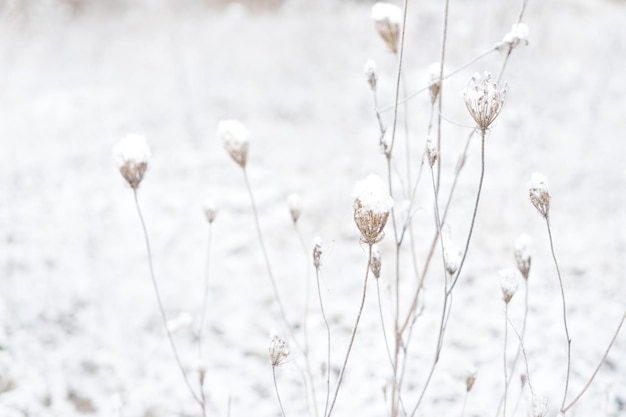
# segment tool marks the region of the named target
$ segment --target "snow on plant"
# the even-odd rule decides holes
[[[482,132],[485,132],[491,125],[500,113],[504,104],[507,92],[507,84],[505,83],[504,88],[498,91],[498,84],[492,81],[492,74],[486,70],[482,76],[477,73],[473,75],[467,88],[463,91],[463,95],[466,106],[470,114]]]
[[[530,246],[532,242],[531,238],[526,234],[521,234],[517,239],[515,243],[514,254],[517,266],[524,279],[528,279],[531,263],[531,259]]]
[[[315,268],[319,268],[321,264],[321,257],[323,253],[323,241],[321,237],[318,236],[313,239],[313,246],[314,244],[313,253],[313,261]]]
[[[501,288],[503,296],[503,300],[508,304],[516,292],[519,285],[519,274],[517,270],[513,269],[505,269],[499,272],[500,282]]]
[[[287,201],[293,223],[297,223],[300,216],[303,205],[301,195],[293,193],[288,196]]]
[[[137,189],[145,174],[151,156],[149,147],[144,136],[137,134],[128,134],[114,146],[113,151],[114,160],[123,177],[133,189]]]
[[[383,2],[376,2],[372,8],[372,18],[375,22],[377,31],[388,47],[393,53],[397,53],[398,44],[401,22],[402,24],[402,10],[397,6]]]
[[[380,251],[377,245],[372,245],[372,255],[370,263],[370,269],[375,278],[379,278],[380,277],[381,267],[382,266],[381,257]]]
[[[274,367],[280,366],[289,355],[290,354],[288,343],[282,338],[274,332],[270,332],[270,337],[269,356],[271,365]]]
[[[511,29],[496,46],[496,49],[501,50],[511,50],[516,47],[522,44],[528,45],[528,41],[527,39],[529,31],[528,26],[524,23],[520,22],[514,24]]]
[[[428,68],[429,80],[429,91],[431,99],[431,103],[435,103],[439,95],[441,88],[440,82],[441,68],[441,62],[435,62],[430,64]]]
[[[206,218],[209,223],[213,223],[215,219],[218,212],[218,209],[216,204],[214,200],[212,199],[206,199],[203,204],[203,210]]]
[[[368,59],[365,64],[363,70],[366,80],[370,86],[372,90],[376,90],[377,82],[378,78],[377,73],[377,67],[376,62],[371,59]]]
[[[217,133],[219,138],[221,139],[226,150],[235,162],[243,168],[246,166],[250,135],[249,131],[244,124],[237,120],[223,120],[218,125]]]
[[[356,185],[353,195],[354,199],[354,220],[361,234],[361,240],[365,243],[372,245],[383,238],[383,230],[385,226],[393,204],[393,200],[389,195],[385,184],[378,175],[371,174],[365,180],[359,181]]]
[[[531,177],[531,179],[528,185],[530,201],[540,214],[545,218],[549,218],[550,202],[550,194],[548,189],[546,177],[543,175],[535,172]]]

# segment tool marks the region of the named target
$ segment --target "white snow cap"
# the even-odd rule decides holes
[[[372,8],[371,16],[374,21],[382,21],[387,20],[393,24],[397,24],[400,25],[402,21],[402,9],[395,5],[389,3],[383,2],[376,2]]]
[[[507,304],[511,299],[517,290],[519,283],[519,272],[515,269],[504,269],[499,272],[501,288],[503,295],[503,299]]]
[[[237,120],[224,120],[219,122],[217,132],[218,136],[223,142],[225,148],[231,156],[240,166],[245,167],[246,163],[248,146],[250,141],[250,133],[244,124]]]
[[[433,62],[428,66],[428,70],[429,78],[431,84],[437,82],[438,82],[440,73],[441,66],[440,62]],[[444,64],[444,75],[445,77],[446,67]]]
[[[547,178],[543,174],[535,172],[531,176],[531,178],[528,184],[529,189],[533,190],[537,190],[548,193]]]
[[[123,167],[127,162],[131,162],[137,164],[149,162],[151,156],[149,147],[144,136],[136,133],[132,133],[127,135],[114,146],[113,150],[113,154],[116,164],[119,168]]]
[[[377,65],[375,61],[371,59],[368,59],[365,63],[363,70],[363,72],[369,81],[370,77],[375,76],[377,69]]]
[[[522,260],[526,261],[530,260],[531,256],[530,251],[530,247],[532,243],[532,240],[530,236],[526,234],[522,234],[516,239],[514,252],[517,259],[518,257]]]
[[[525,23],[520,22],[513,25],[510,32],[505,35],[502,40],[497,46],[498,49],[502,49],[505,47],[510,48],[514,48],[518,46],[522,43],[526,45],[528,44],[527,36],[528,38],[529,28]]]
[[[380,177],[374,174],[370,174],[366,179],[357,182],[353,194],[354,200],[359,202],[362,210],[369,211],[380,214],[388,213],[393,206],[393,200],[388,194],[386,185]]]

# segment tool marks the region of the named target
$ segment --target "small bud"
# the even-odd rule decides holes
[[[527,234],[522,234],[517,238],[515,245],[514,254],[517,265],[518,268],[524,278],[524,279],[528,279],[531,262],[531,256],[530,252],[529,247],[531,243],[531,239]]]
[[[444,241],[444,252],[445,268],[449,275],[453,276],[457,271],[460,265],[462,256],[461,252],[453,243]]]
[[[384,182],[376,175],[369,175],[366,179],[358,182],[353,193],[354,199],[354,220],[361,234],[361,241],[372,246],[384,237],[383,231],[393,204],[393,199],[389,196]]]
[[[389,3],[377,2],[372,8],[372,18],[375,22],[377,31],[392,52],[397,54],[398,43],[400,31],[400,27],[402,20],[402,9]]]
[[[503,299],[506,304],[508,304],[517,290],[519,283],[519,275],[517,270],[513,269],[506,269],[499,272],[501,288],[503,295]]]
[[[437,148],[433,142],[429,137],[426,143],[426,153],[427,157],[430,167],[433,167],[438,159],[438,153]]]
[[[210,199],[206,199],[203,204],[203,209],[205,216],[207,220],[210,224],[215,220],[218,210],[214,200]]]
[[[428,68],[429,76],[429,91],[431,99],[431,103],[435,103],[440,93],[441,87],[440,80],[441,66],[440,62],[435,62],[430,64]]]
[[[382,266],[381,259],[381,255],[379,249],[377,245],[372,245],[372,253],[370,265],[370,269],[375,278],[377,279],[380,277],[381,267]]]
[[[142,180],[147,168],[150,157],[150,150],[143,135],[135,134],[129,134],[116,144],[113,150],[113,155],[117,166],[124,178],[133,189],[137,189]]]
[[[502,41],[497,44],[496,47],[499,51],[509,51],[522,44],[527,45],[529,44],[527,39],[529,31],[528,26],[524,23],[520,22],[513,25],[510,32],[503,37]]]
[[[314,238],[313,242],[314,246],[313,251],[313,261],[315,268],[319,268],[321,264],[321,257],[323,253],[323,242],[320,236]]]
[[[218,123],[217,135],[223,142],[225,148],[231,157],[244,169],[246,165],[250,136],[249,130],[242,123],[237,120],[225,120]]]
[[[288,196],[287,201],[292,219],[293,223],[297,223],[301,213],[302,207],[302,200],[300,195],[294,193]]]
[[[276,334],[271,333],[270,334],[270,342],[269,353],[270,361],[273,367],[280,366],[288,356],[290,352],[287,342]]]
[[[507,83],[500,92],[496,83],[492,81],[492,76],[489,72],[485,71],[482,77],[477,73],[472,77],[468,86],[463,92],[464,100],[468,110],[480,129],[485,132],[490,126],[500,113],[504,104],[507,91]]]
[[[466,388],[466,392],[472,391],[471,390],[476,380],[476,376],[477,376],[476,372],[469,372],[466,376],[465,380]]]
[[[373,91],[376,91],[378,77],[377,74],[377,67],[376,63],[372,59],[368,59],[365,64],[363,71],[365,75],[367,81]]]
[[[521,373],[523,374],[520,374],[520,381],[522,389],[526,384],[528,379],[528,378],[526,374],[525,373]]]
[[[531,202],[542,216],[547,219],[549,215],[550,205],[550,195],[545,176],[535,173],[532,176],[528,186],[529,190],[529,195]]]

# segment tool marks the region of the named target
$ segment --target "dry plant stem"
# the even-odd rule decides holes
[[[521,348],[522,356],[524,360],[527,381],[532,397],[536,397],[535,396],[534,390],[532,385],[530,372],[528,364],[528,358],[525,350],[523,341],[522,337],[513,324],[509,318],[508,320],[508,324],[513,331],[517,337],[519,344]]]
[[[392,154],[395,142],[395,136],[397,124],[398,108],[399,100],[402,69],[404,50],[405,33],[407,13],[408,0],[404,0],[403,11],[403,20],[401,30],[400,44],[399,46],[398,65],[395,90],[395,104],[393,110],[394,112],[393,117],[391,141],[388,151],[387,150],[389,160]]]
[[[202,345],[203,347],[203,333],[205,324],[208,305],[209,281],[210,255],[211,251],[212,235],[212,223],[209,223],[209,228],[207,242],[207,248],[204,279],[204,284],[203,299],[202,306],[201,317],[198,329],[198,357],[201,362],[203,358]]]
[[[137,193],[137,189],[133,189],[135,203],[142,227],[147,250],[150,274],[157,301],[163,324],[178,366],[184,379],[186,385],[195,401],[200,405],[204,412],[204,406],[202,401],[192,388],[177,351],[173,337],[167,324],[167,319],[161,298],[154,272],[152,259],[151,248],[146,225],[143,216],[138,200]]]
[[[271,283],[276,301],[279,307],[282,319],[293,339],[296,344],[302,350],[298,343],[294,333],[287,319],[283,303],[280,297],[275,279],[272,271],[271,266],[261,230],[258,215],[257,208],[249,181],[246,168],[243,168],[243,173],[246,186],[252,206],[256,229],[258,237],[262,250],[268,275]]]
[[[286,415],[284,409],[279,392],[277,383],[276,374],[276,366],[272,366],[273,381],[277,398],[281,411],[283,417],[287,416]]]
[[[580,399],[587,390],[593,381],[595,377],[601,368],[604,364],[613,345],[616,340],[619,333],[626,318],[626,311],[624,311],[623,315],[617,328],[605,352],[596,368],[587,382],[579,394],[566,406],[561,406],[561,412],[564,414]]]
[[[345,358],[339,375],[336,387],[331,404],[325,417],[330,417],[337,399],[338,394],[343,380],[344,375],[351,351],[358,328],[363,309],[365,303],[370,266],[372,255],[372,246],[369,244],[368,257],[364,281],[362,297],[356,320],[352,332]]]
[[[557,259],[555,254],[549,218],[547,215],[545,218],[549,237],[552,256],[554,261],[559,281],[562,301],[562,307],[564,327],[567,340],[567,368],[565,386],[563,398],[561,405],[561,409],[564,408],[569,385],[571,362],[571,339],[569,333],[567,322],[567,318],[566,303],[563,284]]]
[[[324,410],[324,416],[326,416],[328,412],[330,392],[330,382],[331,360],[331,336],[330,327],[325,313],[321,291],[320,278],[319,276],[320,272],[319,267],[316,267],[316,275],[317,289],[319,301],[320,309],[326,328],[327,334],[327,346],[326,381],[327,389],[326,394],[326,398]]]
[[[503,355],[504,383],[505,381],[504,388],[503,411],[503,417],[506,417],[507,401],[508,388],[509,384],[507,361],[507,349],[508,327],[508,301],[505,304],[505,318],[504,341]]]
[[[438,105],[437,141],[437,150],[439,157],[437,168],[437,177],[435,193],[437,198],[439,190],[441,174],[441,143],[442,137],[441,133],[442,115],[443,77],[443,73],[445,58],[447,38],[449,0],[446,0],[444,8],[443,29],[440,65],[439,82]]]
[[[467,400],[468,394],[469,396],[469,391],[466,390],[464,397],[462,406],[461,417],[464,417],[465,413],[466,406]]]

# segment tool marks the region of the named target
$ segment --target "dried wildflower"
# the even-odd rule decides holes
[[[142,180],[147,168],[150,157],[150,150],[143,135],[135,134],[129,134],[119,141],[113,149],[113,156],[120,172],[124,178],[133,189],[137,189]]]
[[[429,91],[431,99],[431,103],[435,103],[440,93],[441,87],[440,81],[441,63],[439,62],[435,62],[430,64],[428,68],[429,78]]]
[[[225,148],[232,158],[244,169],[246,165],[250,136],[249,130],[242,123],[237,120],[224,120],[219,123],[217,131],[218,136],[223,142]]]
[[[517,238],[515,245],[514,254],[517,265],[518,268],[524,278],[524,279],[528,279],[531,262],[531,256],[529,248],[531,243],[531,239],[527,234],[522,234]]]
[[[211,199],[206,199],[203,204],[203,210],[207,220],[210,224],[215,220],[218,210],[215,201]]]
[[[517,290],[519,283],[519,275],[516,269],[506,269],[499,272],[501,288],[503,295],[503,299],[507,305],[508,304]]]
[[[528,45],[528,41],[527,39],[529,31],[528,26],[524,23],[519,22],[513,25],[510,32],[503,37],[502,41],[497,44],[496,47],[499,51],[509,51],[518,46],[522,44]]]
[[[466,388],[466,392],[472,391],[471,390],[476,380],[477,373],[475,372],[468,372],[465,379]]]
[[[492,76],[490,72],[485,71],[482,77],[476,73],[472,77],[468,86],[463,92],[464,100],[468,110],[480,129],[484,132],[489,128],[501,111],[504,104],[507,91],[507,84],[505,83],[504,88],[499,91],[496,83],[492,81]]]
[[[370,86],[372,90],[376,90],[378,77],[377,74],[377,67],[376,63],[372,59],[368,59],[365,64],[363,71],[367,81]]]
[[[529,195],[531,202],[544,218],[548,218],[550,207],[550,195],[545,176],[535,173],[532,176],[528,186],[529,190]]]
[[[269,353],[270,361],[273,367],[280,366],[289,355],[289,348],[287,342],[276,334],[271,333],[270,336],[271,340],[270,341]]]
[[[438,159],[438,153],[437,148],[431,139],[432,138],[428,138],[426,144],[426,155],[430,166],[433,167]]]
[[[302,198],[297,194],[293,193],[288,196],[287,201],[292,219],[293,223],[297,223],[301,213],[302,207]]]
[[[375,22],[377,31],[392,52],[397,54],[398,43],[400,31],[400,27],[402,20],[402,9],[389,3],[377,2],[372,8],[372,18]]]
[[[460,250],[453,243],[449,241],[444,241],[444,258],[446,271],[452,276],[456,273],[459,267],[461,262],[462,254]]]
[[[370,265],[370,269],[375,278],[378,279],[380,276],[381,268],[382,264],[381,259],[381,255],[379,249],[377,245],[372,245],[372,253]]]
[[[321,263],[321,257],[323,253],[323,242],[320,236],[314,238],[313,242],[314,246],[313,251],[313,256],[314,266],[318,269]]]
[[[354,220],[361,234],[361,240],[365,243],[371,245],[380,241],[383,237],[383,231],[391,209],[393,205],[393,200],[387,193],[385,184],[377,175],[369,175],[366,179],[358,182],[353,193],[354,199]]]

